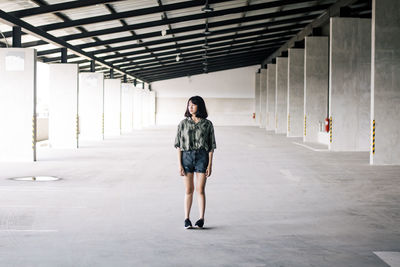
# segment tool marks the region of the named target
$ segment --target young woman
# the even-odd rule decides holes
[[[196,173],[196,188],[200,218],[194,225],[202,228],[204,224],[204,217],[206,200],[205,195],[205,189],[206,179],[212,174],[212,166],[213,152],[216,147],[213,124],[212,122],[206,119],[208,116],[204,100],[199,96],[193,96],[188,100],[185,115],[186,118],[179,123],[178,128],[177,135],[175,139],[175,146],[178,152],[179,174],[184,177],[184,182],[186,190],[184,203],[185,219],[185,228],[192,228],[192,224],[190,220],[190,211],[192,203],[194,187],[194,173]]]

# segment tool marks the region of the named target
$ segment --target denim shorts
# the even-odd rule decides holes
[[[195,172],[200,173],[205,173],[208,166],[209,161],[209,157],[208,153],[205,149],[202,149],[198,150],[182,151],[182,164],[186,173],[191,173]]]

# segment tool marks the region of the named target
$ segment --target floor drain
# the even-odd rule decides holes
[[[10,178],[11,180],[20,181],[40,181],[38,182],[47,181],[55,181],[60,180],[60,178],[49,176],[29,176],[25,177],[22,177]]]

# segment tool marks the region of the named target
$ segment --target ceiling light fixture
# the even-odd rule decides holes
[[[206,12],[212,12],[214,9],[209,6],[208,1],[209,0],[206,0],[206,4],[205,5],[201,10],[201,11]]]
[[[178,54],[176,57],[176,62],[179,62],[180,60],[180,58]]]

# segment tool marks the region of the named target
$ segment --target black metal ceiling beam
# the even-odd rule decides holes
[[[305,12],[309,9],[306,8],[301,8],[297,9],[294,9],[287,11],[282,12],[278,14],[273,13],[269,13],[241,18],[221,21],[209,23],[209,28],[216,27],[225,26],[227,25],[268,19],[272,17],[285,16],[290,15],[294,15]],[[130,25],[126,27],[118,27],[100,30],[90,32],[81,34],[75,34],[59,37],[61,39],[67,41],[96,36],[104,35],[114,33],[123,32],[136,29],[138,27],[135,25]],[[202,25],[197,25],[189,26],[171,30],[167,30],[167,34],[173,34],[193,31],[196,30],[203,29],[205,25],[201,24]],[[152,32],[139,35],[137,37],[141,39],[150,38],[160,36],[160,32]],[[38,41],[34,41],[23,44],[27,47],[40,45],[45,43]],[[115,41],[127,41],[120,37],[119,40],[115,39]],[[82,48],[89,47],[94,44],[87,44],[88,46],[83,46]],[[271,26],[274,25],[278,25],[280,20],[275,24],[272,22]],[[98,43],[101,44],[105,44],[108,42],[104,40],[104,43]],[[306,21],[308,16],[303,16]],[[325,8],[322,8],[315,11],[323,10]],[[316,16],[311,19],[314,19],[317,15]]]
[[[24,31],[40,38],[44,39],[50,43],[63,47],[67,48],[80,56],[88,58],[96,61],[108,67],[113,68],[130,76],[132,76],[132,74],[124,72],[124,71],[116,67],[97,57],[92,54],[86,52],[50,34],[20,19],[12,16],[0,9],[0,21],[4,21],[7,24],[23,27]],[[141,79],[140,77],[137,78]]]
[[[116,14],[117,13],[115,9],[109,4],[106,4],[106,8],[113,14]],[[121,19],[119,20],[122,25],[122,26],[126,26],[128,25],[124,19]],[[149,50],[148,46],[144,46],[145,50],[151,54],[154,55],[153,52],[149,51]],[[136,35],[136,34],[132,29],[130,32],[133,37],[137,36]],[[141,42],[141,40],[139,39],[137,40]],[[155,58],[157,59],[156,55]]]
[[[203,67],[199,65],[194,67],[183,70],[175,71],[167,73],[161,73],[151,74],[145,77],[149,80],[151,80],[162,77],[168,77],[180,75],[186,76],[187,75],[191,75],[195,72],[205,73],[210,71],[210,70],[223,68],[228,69],[236,68],[239,65],[245,64],[254,65],[259,64],[261,59],[256,57],[252,57],[245,61],[241,60],[234,62],[230,62],[229,65],[224,64],[226,65],[219,64],[211,66],[208,67],[206,72]]]
[[[302,8],[290,10],[271,13],[266,14],[262,16],[262,19],[274,18],[278,17],[304,13],[302,12],[318,11],[326,9],[330,5],[322,5],[306,8]],[[173,38],[162,39],[154,41],[150,44],[148,42],[140,44],[125,45],[125,46],[116,48],[112,51],[118,50],[135,48],[142,47],[145,45],[150,45],[172,42],[183,40],[186,38],[195,38],[204,37],[204,34],[194,34],[186,36]],[[128,41],[146,38],[148,38],[142,35],[138,35],[138,38],[126,37],[110,40],[79,45],[78,47],[82,49],[102,45]],[[221,26],[221,24],[226,25],[235,24],[239,22],[246,22],[253,21],[253,17],[244,18],[224,21],[224,23],[220,23],[219,25],[215,25],[215,27]],[[41,55],[51,54],[54,53],[58,53],[57,49],[52,49],[50,50],[41,51]],[[95,52],[100,53],[112,52],[111,49],[103,49],[101,50]],[[195,30],[197,26],[195,25],[190,28],[186,27],[186,29],[191,31]],[[239,27],[243,30],[255,27],[250,26],[245,26]],[[267,24],[265,25],[271,26],[280,24],[278,21],[277,23]],[[261,16],[255,16],[257,20],[261,19]],[[306,20],[311,19],[307,15]],[[300,19],[295,21],[301,21],[301,17]],[[205,25],[201,25],[202,29]],[[23,47],[27,47],[24,43]],[[222,30],[217,32],[222,33]],[[151,37],[154,37],[153,32]],[[288,21],[284,22],[290,23]],[[257,27],[261,25],[258,24]],[[232,29],[228,31],[232,31]],[[314,19],[315,17],[311,18]]]
[[[236,45],[246,43],[251,43],[257,41],[263,41],[263,43],[268,44],[279,43],[287,41],[291,36],[295,35],[297,31],[287,31],[289,32],[277,33],[279,34],[264,35],[260,37],[247,38],[234,41]],[[152,57],[145,55],[141,55],[143,56],[127,57],[128,58],[108,62],[114,64],[124,62],[129,62],[122,65],[117,65],[118,67],[129,66],[133,64],[142,64],[144,59],[145,60]],[[184,53],[196,51],[203,50],[202,45],[201,47],[202,41],[197,41],[198,46],[190,46],[189,48],[181,49],[181,52]],[[224,42],[212,43],[210,47],[213,49],[230,45],[233,44],[231,40]],[[165,52],[157,53],[157,57],[161,57],[175,54],[175,51],[169,51]],[[144,62],[149,62],[148,60]]]
[[[271,14],[262,14],[260,15],[250,16],[242,18],[226,20],[214,22],[208,24],[210,28],[231,25],[241,23],[249,22],[253,22],[259,20],[264,20],[270,18]],[[303,21],[313,20],[319,15],[315,14],[316,15],[300,16],[295,18],[276,20],[269,22],[265,23],[261,23],[249,25],[249,27],[253,26],[254,28],[261,27],[269,27],[279,25],[281,24],[296,23]],[[80,44],[80,48],[86,48],[96,46],[109,44],[128,41],[133,39],[131,37],[124,37],[120,38],[116,38],[107,40],[95,43],[89,43],[81,45]],[[195,25],[167,30],[167,34],[173,35],[174,34],[188,32],[203,29],[204,27],[203,23],[198,25]],[[89,37],[102,35],[101,32],[105,30],[101,30],[99,31],[82,33],[82,34],[71,35],[59,37],[58,38],[68,41],[69,40],[74,40],[82,38],[81,36]],[[151,33],[137,34],[133,40],[143,39],[156,37],[160,36],[160,32],[149,32]],[[27,42],[22,44],[23,47],[30,47],[42,45],[48,43],[41,40],[35,41]],[[119,30],[124,27],[111,28],[114,29],[118,29]],[[76,36],[73,38],[71,37]]]
[[[220,54],[216,56],[210,57],[208,59],[209,62],[221,62],[225,64],[231,61],[235,61],[236,60],[241,59],[245,60],[252,56],[259,56],[264,55],[271,50],[267,49],[261,49],[256,51],[248,51],[240,53],[232,53],[234,52],[224,54]],[[134,72],[132,73],[136,73],[145,75],[150,73],[165,72],[183,69],[187,68],[194,65],[198,65],[202,66],[203,59],[197,59],[187,63],[170,66],[156,67]],[[262,62],[262,56],[259,61]]]
[[[263,41],[278,42],[289,39],[289,38],[298,32],[293,30],[294,31],[289,31],[282,33],[268,35],[264,35],[256,37],[252,37],[238,40],[235,41],[235,44],[240,44],[248,42],[253,42],[258,40]],[[126,57],[126,60],[118,59],[113,61],[109,61],[110,63],[115,64],[128,61],[132,62],[133,61],[144,60],[150,58],[146,55],[139,56],[140,53],[135,52],[129,54],[130,57]],[[202,41],[196,41],[196,44],[193,45],[193,43],[187,48],[181,48],[181,52],[184,53],[202,50]],[[211,48],[216,48],[232,44],[232,40],[228,39],[227,41],[219,42],[212,44]],[[156,54],[160,57],[174,54],[174,51],[169,51],[163,52],[161,51],[168,50],[163,47],[159,47],[165,49],[160,49],[161,52]],[[174,47],[168,48],[173,49]],[[141,63],[141,61],[136,63]]]
[[[20,18],[37,15],[49,13],[53,13],[71,9],[85,7],[100,4],[111,3],[109,2],[123,1],[121,0],[86,0],[84,1],[73,1],[62,3],[44,6],[25,9],[9,12],[9,14],[15,17]]]
[[[312,33],[313,29],[319,27],[328,23],[330,18],[339,14],[340,14],[340,8],[348,6],[357,2],[359,0],[337,0],[335,4],[330,5],[325,12],[316,19],[309,24],[301,31],[295,36],[269,56],[263,60],[262,65],[265,65],[272,62],[272,60],[279,56],[282,52],[287,50],[291,47],[294,46],[295,42],[303,40],[304,38]]]
[[[268,34],[268,33],[277,31],[282,33],[268,35],[272,38],[280,36],[285,36],[291,34],[297,34],[298,30],[302,28],[302,24],[296,24],[294,29],[293,26],[282,27],[266,30],[250,32],[241,34],[236,38],[241,38],[256,35]],[[136,51],[124,53],[120,53],[119,55],[112,55],[101,57],[104,60],[129,56],[145,53],[145,51],[141,50],[140,51]],[[211,44],[217,42],[224,41],[232,39],[232,35],[228,35],[230,36],[225,36],[216,38],[208,39],[208,43]],[[183,47],[199,45],[203,44],[202,40],[196,41],[181,43],[178,47],[182,49]],[[176,45],[167,46],[152,48],[152,52],[165,50],[170,49],[177,49]],[[43,62],[51,62],[59,60],[59,57],[43,59]],[[68,58],[69,59],[77,57],[73,55],[69,55]],[[41,52],[38,52],[38,56],[41,55]],[[297,29],[296,33],[294,31]]]
[[[254,35],[271,33],[290,30],[303,28],[307,24],[303,23],[304,24],[297,24],[289,26],[279,27],[269,29],[265,29],[260,31],[249,32],[243,33],[236,35],[236,38],[240,38],[249,36]],[[168,39],[152,41],[144,43],[148,46],[156,45],[178,41],[183,41],[191,39],[200,38],[204,36],[203,34],[193,34],[195,35],[177,37],[173,39]],[[109,53],[110,52],[126,50],[130,49],[139,48],[143,46],[143,44],[139,45],[129,45],[114,47],[110,49],[106,49],[96,50],[95,54]],[[232,34],[228,36],[219,37],[215,38],[207,38],[209,43],[215,42],[218,40],[222,41],[228,39],[228,38],[232,39],[236,34]],[[225,30],[216,31],[212,36],[223,34],[236,31],[233,29],[223,29]],[[185,44],[186,43],[181,43],[180,46]]]
[[[207,54],[211,56],[217,53],[223,53],[231,51],[237,52],[238,51],[250,51],[252,47],[255,49],[272,49],[276,47],[279,47],[281,43],[285,43],[283,41],[279,43],[268,41],[257,44],[257,46],[253,46],[252,44],[248,44],[218,48],[216,49],[211,49],[207,51]],[[184,64],[202,56],[205,53],[201,52],[196,52],[192,53],[183,54],[182,57],[187,61],[183,62],[176,62],[175,56],[165,57],[162,58],[164,66],[166,67],[171,65],[170,63],[180,64]],[[155,62],[149,59],[146,63],[152,63],[150,64],[144,64],[144,61],[139,62],[141,67],[131,69],[132,64],[127,63],[123,65],[117,65],[122,69],[128,68],[134,71],[138,71],[141,69],[145,70],[147,68],[159,65],[158,63],[153,63]],[[89,66],[80,67],[81,70],[85,70],[89,68]]]
[[[42,30],[47,31],[77,26],[94,23],[102,22],[112,20],[116,20],[124,18],[129,18],[157,13],[162,12],[162,8],[157,6],[147,8],[134,10],[123,12],[117,14],[105,15],[94,17],[76,20],[67,24],[61,23],[57,23],[40,26],[38,27]],[[179,3],[170,4],[163,7],[165,11],[170,11],[182,9],[204,5],[204,0],[192,0]],[[218,3],[231,1],[233,0],[209,0],[210,3]],[[12,37],[7,35],[11,33],[9,32],[4,33],[6,37]],[[78,2],[85,2],[83,1],[75,1]]]
[[[157,81],[171,79],[189,76],[204,74],[204,70],[196,70],[198,71],[193,70],[195,71],[185,72],[177,72],[173,74],[156,76],[149,76],[148,79],[151,83]],[[221,66],[210,68],[208,71],[208,73],[225,70],[244,67],[251,66],[259,64],[259,60],[253,60],[255,61],[251,61],[230,65],[232,66]]]
[[[185,59],[184,63],[182,61],[176,62],[175,58],[170,57],[162,58],[164,59],[163,63],[166,67],[172,64],[183,64],[190,61],[197,58],[201,58],[204,53],[202,50],[201,52],[184,54],[181,56]],[[220,53],[226,53],[230,51],[251,51],[252,46],[253,45],[249,44],[242,45],[229,47],[218,48],[218,49],[207,50],[207,54],[210,56]],[[152,62],[152,64],[143,64],[143,62],[139,62],[141,63],[139,67],[135,67],[129,66],[123,67],[119,66],[120,68],[135,71],[142,69],[146,69],[153,66],[157,66],[157,63]],[[275,43],[268,42],[266,43],[262,43],[259,45],[254,47],[254,49],[265,49],[270,48],[272,49],[280,46],[280,44],[285,42]]]
[[[279,42],[273,41],[269,41],[258,43],[257,46],[268,47],[274,47],[279,46],[284,43],[284,40],[283,40]],[[195,51],[197,52],[186,53],[182,54],[182,58],[186,60],[197,56],[204,53],[202,52],[204,51]],[[141,61],[137,63],[140,67],[141,68],[146,68],[153,65],[156,65],[153,60],[147,60],[145,61]],[[214,48],[210,48],[206,53],[223,52],[229,50],[229,48],[225,45],[224,47]],[[246,43],[248,44],[244,44],[231,46],[230,45],[231,49],[239,49],[246,48],[244,49],[249,49],[254,45],[250,43]],[[163,64],[167,64],[172,62],[176,62],[174,54],[173,56],[169,56],[163,57],[162,56]],[[117,66],[123,69],[133,66],[130,62],[125,64],[119,65]]]
[[[213,35],[237,31],[235,32],[251,29],[270,27],[279,25],[284,24],[295,23],[307,21],[311,21],[317,17],[317,15],[313,15],[311,16],[301,17],[275,21],[270,23],[267,22],[243,26],[236,27],[232,29],[227,29],[215,31],[212,32],[212,36]],[[118,38],[105,40],[100,42],[83,44],[77,46],[83,49],[97,46],[101,45],[112,44],[129,41],[133,41],[131,37],[124,37]],[[181,33],[190,32],[203,29],[205,25],[201,24],[192,26],[184,27],[185,31],[182,31],[183,28],[174,29],[170,31],[173,37],[173,38],[167,40],[180,41],[174,37],[173,33]],[[237,24],[239,21],[243,21],[243,19],[232,19],[214,23],[220,25],[218,26],[211,26],[213,23],[209,23],[209,29],[215,27],[225,26]],[[152,32],[154,33],[138,35],[137,37],[143,39],[148,38],[157,37],[161,34]],[[197,34],[189,34],[184,37],[191,38],[195,38],[202,37],[205,35],[201,33]],[[247,17],[246,22],[253,21],[252,17]],[[262,15],[263,19],[271,16]]]
[[[284,5],[297,4],[303,2],[311,2],[315,0],[279,0],[279,1],[257,4],[249,6],[239,7],[226,9],[210,12],[196,14],[166,19],[135,24],[138,28],[137,29],[159,26],[187,21],[215,17],[244,12],[276,7]],[[90,24],[125,18],[135,17],[139,10],[134,10],[132,11],[120,12],[120,13],[87,18],[75,20],[67,23],[57,23],[40,26],[41,30],[49,31]],[[156,12],[168,11],[168,5],[166,5],[161,8],[157,7],[159,11]],[[212,1],[210,0],[209,3],[223,2],[228,0],[216,0]],[[203,5],[205,1],[191,1],[196,3]],[[182,3],[180,3],[170,5],[177,5]]]

